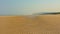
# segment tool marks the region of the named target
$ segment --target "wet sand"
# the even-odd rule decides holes
[[[33,19],[32,18],[28,18],[24,16],[0,16],[0,34],[60,34],[60,15],[43,15],[39,16]]]

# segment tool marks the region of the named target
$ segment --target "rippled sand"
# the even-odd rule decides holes
[[[40,15],[42,16],[38,16],[35,18],[31,18],[24,16],[0,16],[0,34],[60,34],[60,15]]]

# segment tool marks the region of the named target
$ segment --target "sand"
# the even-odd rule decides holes
[[[31,19],[33,18],[28,18],[25,16],[0,16],[0,34],[60,34],[60,15],[39,15],[41,16],[36,16],[38,17]]]

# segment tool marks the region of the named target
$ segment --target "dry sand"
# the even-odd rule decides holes
[[[28,18],[24,16],[0,16],[0,34],[60,34],[60,15],[42,15],[40,16],[35,17],[37,18],[31,19],[33,18]]]

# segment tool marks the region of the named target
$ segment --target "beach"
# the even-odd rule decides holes
[[[60,32],[60,15],[43,15],[39,16],[36,16],[38,17],[31,19],[33,18],[28,18],[25,16],[0,16],[0,34],[59,34]]]

